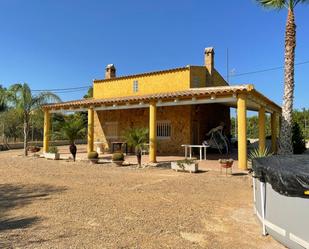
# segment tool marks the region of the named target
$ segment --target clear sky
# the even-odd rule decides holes
[[[283,69],[261,73],[236,76],[239,74],[282,66],[284,61],[284,38],[286,11],[270,11],[262,9],[252,0],[228,0],[218,1],[196,0],[81,0],[0,0],[0,84],[6,86],[18,82],[26,82],[34,89],[47,89],[77,87],[91,85],[92,79],[103,78],[105,65],[115,63],[118,76],[189,65],[203,65],[203,52],[205,47],[214,46],[216,51],[215,65],[224,77],[227,73],[226,53],[229,48],[229,66],[234,76],[229,79],[231,84],[252,83],[264,94],[281,104],[283,89]],[[297,34],[296,62],[309,61],[309,6],[303,5],[296,8]],[[309,109],[309,63],[296,66],[295,108],[305,107]],[[81,92],[59,93],[63,100],[79,99],[86,92],[83,88]]]

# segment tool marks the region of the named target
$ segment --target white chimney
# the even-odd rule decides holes
[[[114,65],[115,64],[109,64],[106,66],[105,73],[105,79],[109,79],[117,77],[116,76],[116,69]]]

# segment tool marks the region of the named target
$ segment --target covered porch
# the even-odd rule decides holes
[[[281,112],[281,108],[273,102],[254,89],[253,85],[238,85],[236,86],[213,87],[201,88],[195,88],[185,91],[162,93],[150,95],[135,96],[107,99],[87,99],[76,101],[72,101],[47,105],[43,106],[44,112],[44,130],[43,153],[48,151],[50,132],[50,117],[51,113],[64,112],[88,111],[88,117],[87,152],[94,151],[94,115],[95,111],[138,109],[145,108],[149,110],[149,155],[148,161],[153,163],[158,161],[157,152],[157,146],[158,142],[157,133],[157,107],[182,106],[208,104],[213,104],[217,103],[231,107],[237,108],[238,154],[238,168],[242,170],[247,169],[247,110],[257,111],[259,114],[259,148],[261,151],[265,149],[265,143],[266,139],[265,132],[265,117],[266,113],[270,113],[271,117],[271,151],[277,152],[277,142],[279,123],[279,117]]]

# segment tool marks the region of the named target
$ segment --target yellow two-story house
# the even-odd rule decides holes
[[[272,124],[273,150],[276,150],[277,124],[278,115],[281,111],[280,107],[254,89],[253,85],[242,85],[230,86],[217,71],[214,66],[214,48],[206,48],[204,55],[204,66],[194,66],[190,65],[183,67],[159,71],[117,77],[115,65],[111,64],[106,67],[105,78],[93,80],[93,98],[47,105],[43,107],[45,114],[44,151],[48,149],[49,119],[50,113],[65,111],[83,111],[88,110],[88,151],[92,151],[94,141],[104,142],[106,149],[110,149],[112,142],[122,142],[124,133],[129,129],[136,127],[145,127],[149,129],[149,160],[155,162],[157,154],[172,155],[183,153],[182,144],[200,145],[203,141],[207,132],[224,122],[226,135],[230,134],[230,107],[238,107],[239,164],[241,168],[247,168],[246,109],[259,111],[260,123],[260,147],[265,146],[265,112],[272,113]]]

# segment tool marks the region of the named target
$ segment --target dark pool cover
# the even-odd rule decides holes
[[[309,190],[309,155],[293,155],[291,156],[274,156],[263,158],[258,158],[253,160],[252,165],[254,173],[254,177],[258,178],[260,181],[269,183],[275,191],[283,195],[295,197],[309,198],[309,196],[304,193]]]

